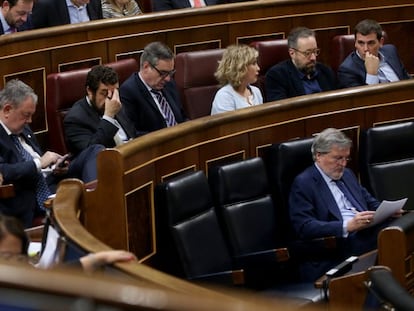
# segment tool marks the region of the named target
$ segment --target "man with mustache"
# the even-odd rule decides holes
[[[336,78],[332,69],[320,63],[316,60],[320,52],[318,48],[314,31],[305,27],[299,27],[294,29],[289,33],[288,40],[288,51],[290,58],[277,64],[270,68],[266,74],[265,87],[266,101],[269,102],[286,98],[336,89]]]
[[[341,88],[391,82],[403,80],[410,78],[399,57],[395,46],[390,44],[383,45],[384,40],[382,27],[374,20],[365,19],[357,24],[354,31],[355,37],[355,50],[343,61],[338,70],[338,81]]]

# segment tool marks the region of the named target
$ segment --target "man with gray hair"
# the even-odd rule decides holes
[[[291,97],[322,92],[332,90],[337,88],[335,75],[331,68],[318,62],[316,57],[320,54],[320,50],[317,45],[316,36],[314,31],[305,27],[297,27],[290,32],[288,38],[288,51],[290,58],[277,64],[270,68],[266,74],[265,85],[266,102],[273,101]]]
[[[96,179],[96,155],[104,146],[94,145],[87,149],[69,162],[67,158],[52,151],[43,152],[40,147],[29,125],[35,112],[38,98],[31,87],[19,80],[10,80],[0,92],[0,171],[3,175],[4,184],[14,184],[15,196],[1,201],[0,212],[6,215],[13,216],[19,219],[26,228],[31,226],[34,215],[43,213],[43,203],[54,191],[59,180],[65,177],[74,177],[79,178],[86,182]]]
[[[359,183],[353,172],[346,166],[349,160],[352,141],[340,131],[329,127],[317,135],[311,148],[314,164],[297,176],[292,185],[289,200],[289,212],[293,227],[298,237],[303,240],[309,240],[329,236],[334,236],[344,240],[343,255],[340,261],[352,255],[360,255],[376,248],[377,235],[379,230],[384,227],[385,223],[374,226],[370,226],[376,210],[380,203],[363,187]],[[340,262],[334,262],[329,261],[308,262],[304,264],[301,271],[304,279],[313,281]],[[395,216],[401,215],[400,211]]]
[[[175,72],[174,65],[174,55],[170,48],[160,42],[154,42],[149,44],[145,47],[140,59],[140,71],[132,74],[120,87],[120,98],[126,113],[129,118],[135,126],[139,136],[159,129],[173,126],[186,120],[186,117],[181,104],[176,86],[173,77]]]

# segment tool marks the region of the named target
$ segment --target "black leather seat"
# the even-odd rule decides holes
[[[379,200],[394,200],[406,197],[408,198],[405,209],[414,209],[414,194],[412,190],[412,182],[414,174],[414,122],[405,122],[375,127],[360,132],[360,171],[362,184]]]
[[[326,260],[329,261],[338,262],[342,260],[341,247],[341,239],[333,237],[327,237],[311,240],[303,241],[297,238],[291,225],[289,214],[289,197],[291,186],[296,176],[313,163],[311,148],[313,142],[313,138],[304,138],[275,144],[269,147],[266,151],[264,156],[270,183],[279,221],[278,225],[285,238],[284,244],[288,246],[292,260],[297,262]]]
[[[277,229],[274,205],[269,190],[269,186],[264,161],[260,158],[253,158],[219,166],[211,167],[208,176],[214,199],[231,251],[237,265],[245,269],[246,277],[246,283],[260,282],[259,287],[268,286],[269,292],[287,297],[296,298],[310,301],[317,301],[321,299],[320,291],[314,288],[312,283],[298,283],[295,270],[290,266],[289,251],[280,242]],[[258,279],[253,279],[252,274]]]
[[[178,272],[177,267],[171,267],[174,262],[179,264],[185,278],[192,280],[209,281],[225,284],[240,284],[244,282],[242,270],[233,270],[231,257],[218,222],[206,176],[201,170],[184,174],[176,177],[157,186],[156,193],[157,244],[157,253],[168,262],[165,266],[170,265],[165,271],[170,272]]]

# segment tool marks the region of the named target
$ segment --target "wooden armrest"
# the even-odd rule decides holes
[[[41,242],[43,237],[44,225],[40,225],[40,226],[33,227],[25,229],[25,231],[31,242]]]
[[[12,184],[7,184],[5,185],[1,185],[0,188],[0,198],[4,199],[13,197],[15,196],[14,185]]]
[[[198,282],[206,282],[214,284],[218,284],[239,285],[244,285],[245,283],[244,270],[240,269],[238,270],[233,270],[220,272],[196,276],[197,277],[190,278],[190,280]]]

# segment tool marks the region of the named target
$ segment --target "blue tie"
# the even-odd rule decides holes
[[[168,127],[173,126],[177,124],[174,114],[170,106],[169,105],[167,100],[161,92],[157,90],[151,90],[152,93],[155,94],[162,111],[165,117],[166,122]]]
[[[347,187],[344,183],[342,179],[338,179],[340,180],[334,180],[334,181],[345,197],[352,205],[357,211],[362,211],[364,210],[358,201],[356,200]]]
[[[44,206],[43,204],[48,198],[51,194],[45,179],[42,173],[39,173],[38,176],[36,192],[36,197],[38,205],[40,209],[44,210]],[[14,142],[18,150],[22,156],[25,161],[33,161],[33,157],[32,156],[22,145],[18,135],[17,135],[11,134],[13,135],[10,135]]]

